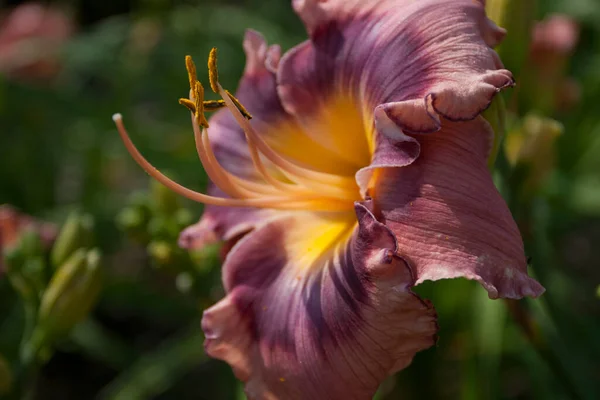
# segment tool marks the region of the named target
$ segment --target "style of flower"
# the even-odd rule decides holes
[[[505,33],[486,18],[481,0],[296,0],[293,5],[307,27],[310,38],[281,57],[279,46],[268,46],[260,34],[249,30],[243,42],[248,61],[236,97],[218,83],[215,50],[209,58],[210,86],[223,100],[206,102],[191,58],[186,58],[192,95],[180,102],[190,108],[198,153],[212,184],[207,195],[184,188],[157,171],[135,149],[118,114],[114,118],[129,152],[150,175],[179,193],[207,205],[201,221],[183,232],[179,243],[184,247],[197,247],[214,240],[224,240],[230,249],[223,264],[223,281],[227,296],[204,313],[202,325],[207,353],[230,364],[251,399],[370,399],[384,378],[408,366],[416,352],[434,345],[438,328],[433,306],[410,291],[422,281],[461,277],[479,281],[493,299],[541,295],[543,288],[527,275],[522,239],[507,207],[494,186],[486,162],[495,133],[481,115],[501,89],[514,85],[511,73],[505,70],[493,49]],[[226,106],[207,122],[203,112]]]

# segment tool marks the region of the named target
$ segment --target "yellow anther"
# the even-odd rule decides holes
[[[219,94],[218,70],[217,65],[217,48],[213,47],[209,54],[208,63],[209,79],[211,88],[215,93]],[[251,115],[237,98],[228,91],[225,91],[234,104],[242,114],[245,118],[250,119],[253,117]],[[206,104],[209,102],[205,102],[204,105],[207,106],[207,111],[211,111],[226,106],[224,100],[218,100],[216,104]]]
[[[194,115],[196,114],[196,110],[195,103],[188,99],[184,98],[180,98],[179,100],[179,104],[183,105],[191,111]]]
[[[195,63],[193,61],[191,56],[187,55],[185,58],[186,67],[188,74],[190,88],[193,92],[195,90],[196,82],[198,81]]]
[[[194,93],[195,107],[196,111],[195,113],[195,117],[199,125],[208,129],[209,125],[204,115],[204,89],[202,85],[198,80],[195,83]]]
[[[236,107],[241,113],[245,118],[249,120],[252,119],[252,116],[241,103],[236,97],[227,90],[225,90],[225,91],[228,96],[232,101]]]
[[[185,58],[186,68],[187,70],[191,93],[194,101],[182,98],[178,101],[193,113],[199,125],[208,128],[209,126],[204,114],[205,111],[204,106],[204,88],[198,80],[196,67],[191,56],[187,55]],[[208,111],[214,111],[212,109]]]
[[[215,94],[219,94],[218,81],[217,57],[217,48],[213,47],[209,53],[208,64],[209,79],[211,88]]]
[[[203,102],[205,112],[217,111],[218,110],[227,106],[224,100],[209,100]]]

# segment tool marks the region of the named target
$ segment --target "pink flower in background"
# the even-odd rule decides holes
[[[36,79],[45,79],[53,77],[60,70],[59,52],[61,47],[68,39],[74,31],[74,24],[71,18],[62,10],[37,3],[26,3],[15,8],[6,15],[0,19],[0,73],[13,77],[25,80]]]
[[[27,229],[31,229],[39,233],[42,242],[48,249],[58,234],[56,226],[52,224],[35,220],[34,218],[19,212],[14,208],[8,205],[0,205],[0,273],[4,272],[3,258],[2,255],[3,251],[16,244],[21,234]]]
[[[222,268],[226,297],[203,314],[206,352],[229,363],[251,399],[369,399],[386,377],[408,366],[416,352],[434,345],[438,328],[433,306],[410,290],[422,281],[462,277],[479,281],[493,299],[541,295],[543,287],[528,276],[522,240],[510,212],[494,186],[486,164],[495,132],[480,115],[499,91],[514,84],[512,74],[504,68],[493,48],[505,34],[486,17],[482,2],[470,0],[296,0],[292,5],[307,27],[310,39],[281,56],[279,46],[268,46],[261,35],[250,30],[243,41],[248,61],[236,97],[230,96],[218,83],[214,52],[210,58],[211,88],[222,96],[221,102],[205,102],[191,57],[187,61],[192,96],[181,101],[193,112],[192,120],[199,156],[213,184],[207,195],[179,186],[150,165],[133,145],[118,114],[114,118],[129,152],[148,173],[180,194],[207,204],[202,220],[181,233],[180,245],[195,248],[216,240],[226,241],[229,250]],[[207,122],[202,111],[227,106]]]
[[[579,41],[580,28],[578,23],[571,17],[560,14],[554,14],[535,24],[533,29],[530,53],[534,72],[531,78],[539,87],[546,87],[550,92],[555,107],[561,110],[567,110],[576,104],[581,96],[580,84],[573,79],[565,76],[569,61]]]
[[[568,56],[572,54],[579,39],[579,27],[576,21],[569,16],[558,14],[554,14],[539,22],[534,27],[531,48],[532,55],[534,59],[539,59],[541,65],[542,59],[552,57]]]

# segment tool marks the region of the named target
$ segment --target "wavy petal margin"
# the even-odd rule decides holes
[[[279,89],[284,108],[296,116],[311,115],[334,91],[350,89],[361,104],[368,104],[371,110],[379,106],[407,134],[439,131],[442,118],[455,121],[472,119],[489,106],[494,95],[504,88],[514,85],[512,74],[504,68],[493,48],[506,33],[486,17],[484,7],[480,2],[469,0],[431,0],[415,1],[399,0],[365,1],[343,0],[300,0],[293,3],[307,25],[311,39],[288,52],[281,61],[278,76]]]
[[[504,68],[493,48],[506,34],[486,17],[483,2],[467,0],[428,0],[418,1],[396,0],[369,1],[339,0],[298,0],[293,4],[307,26],[311,38],[282,57],[278,74],[278,89],[285,109],[300,119],[307,119],[340,91],[346,91],[362,105],[365,120],[372,120],[375,149],[372,163],[355,174],[362,194],[373,197],[378,218],[395,232],[401,253],[415,268],[418,282],[445,278],[464,277],[477,280],[488,290],[490,297],[516,298],[541,295],[544,288],[528,276],[521,237],[506,205],[494,186],[485,163],[495,133],[479,114],[489,106],[494,96],[503,89],[514,85],[512,74]]]
[[[239,241],[228,255],[224,267],[224,280],[228,295],[204,314],[202,324],[206,337],[205,347],[210,356],[225,360],[232,366],[237,377],[246,383],[246,391],[250,399],[370,399],[384,378],[409,364],[415,353],[435,344],[437,328],[435,312],[431,304],[420,299],[410,289],[414,282],[411,268],[396,252],[395,238],[388,228],[376,220],[365,205],[356,203],[356,212],[359,225],[349,242],[330,260],[324,260],[303,275],[295,259],[288,259],[285,248],[298,224],[306,225],[308,216],[292,216],[276,219],[259,227]]]
[[[418,283],[425,281],[461,277],[476,280],[482,284],[492,298],[521,298],[525,296],[537,297],[545,291],[539,283],[527,276],[527,265],[520,233],[504,201],[496,189],[487,168],[486,157],[489,147],[486,132],[492,129],[481,116],[472,121],[445,123],[441,131],[420,137],[421,153],[414,163],[402,168],[380,168],[373,192],[373,199],[378,217],[397,235],[400,254],[404,255],[415,268]]]
[[[490,297],[516,298],[540,295],[544,289],[528,276],[521,237],[508,209],[493,184],[486,163],[494,131],[480,115],[499,91],[515,83],[492,49],[505,33],[486,18],[482,1],[462,0],[296,0],[293,5],[305,22],[311,39],[281,57],[277,47],[269,47],[258,34],[248,33],[244,42],[249,61],[237,95],[255,116],[252,125],[268,128],[283,122],[295,126],[286,133],[310,132],[310,139],[325,155],[336,142],[315,128],[314,117],[341,99],[352,125],[364,127],[374,151],[370,164],[355,174],[363,196],[373,199],[356,205],[357,227],[345,247],[309,263],[289,246],[301,236],[306,237],[312,219],[311,214],[208,207],[201,222],[181,235],[194,243],[223,238],[234,243],[224,262],[223,279],[228,296],[204,313],[202,325],[206,335],[206,349],[210,356],[227,361],[245,385],[250,399],[369,399],[386,376],[408,365],[416,352],[434,344],[437,328],[434,309],[411,292],[411,287],[424,281],[460,277],[477,280],[488,290]],[[242,132],[221,112],[211,120],[216,156],[235,173],[243,174],[248,159]]]

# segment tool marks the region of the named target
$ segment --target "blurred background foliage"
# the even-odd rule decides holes
[[[188,114],[176,101],[188,92],[183,59],[187,53],[202,61],[212,46],[220,47],[220,77],[226,87],[235,87],[245,65],[241,42],[245,29],[251,27],[287,49],[305,39],[304,28],[285,0],[139,0],[135,1],[68,0],[36,3],[0,0],[0,203],[14,205],[0,209],[0,248],[5,254],[0,273],[0,397],[18,399],[244,399],[241,387],[225,364],[205,357],[199,323],[201,311],[221,297],[219,246],[188,254],[177,247],[178,232],[201,216],[202,206],[179,199],[148,179],[124,151],[110,116],[121,111],[137,145],[148,158],[191,188],[203,189],[207,181],[195,153]],[[519,82],[486,115],[499,131],[506,131],[494,174],[498,186],[508,202],[523,233],[532,273],[548,290],[539,300],[491,301],[476,283],[460,280],[426,284],[416,289],[435,303],[441,326],[439,345],[417,355],[411,367],[382,384],[377,399],[600,399],[600,200],[600,2],[593,0],[488,0],[489,14],[510,32],[498,51]],[[547,29],[533,21],[553,21],[555,12],[563,15]]]

